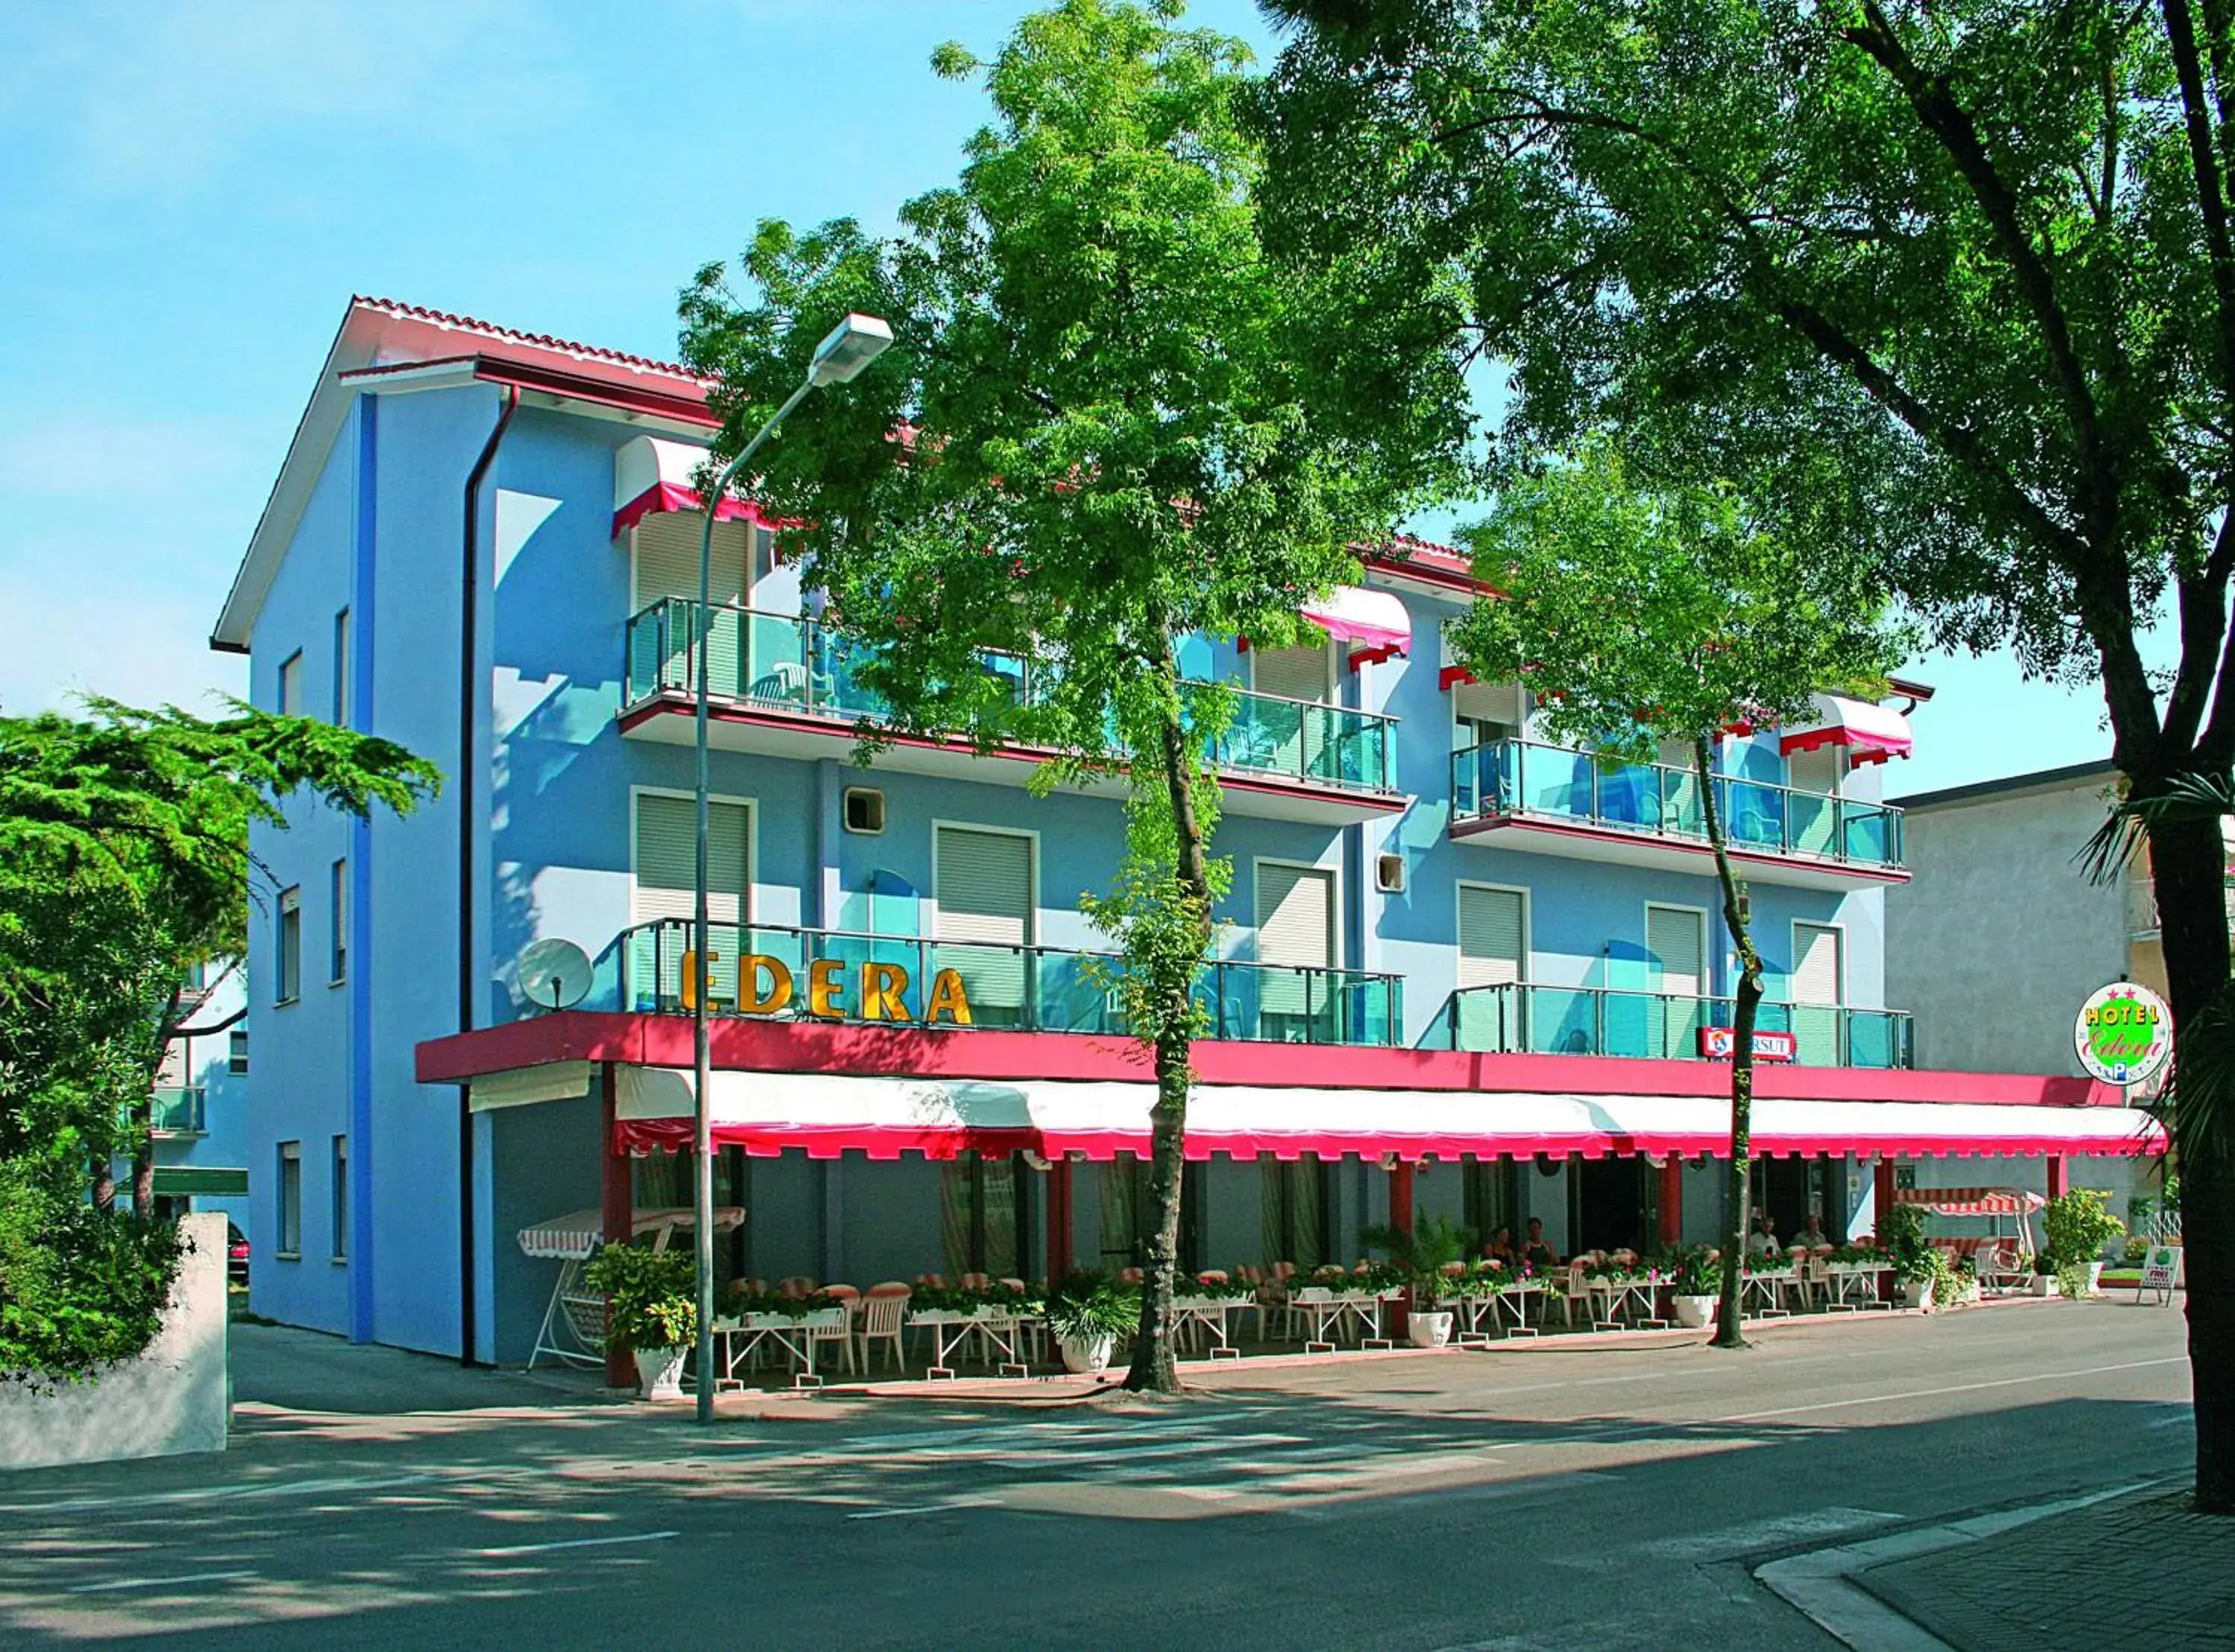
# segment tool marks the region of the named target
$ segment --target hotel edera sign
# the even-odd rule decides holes
[[[2147,1084],[2162,1072],[2173,1055],[2173,1025],[2169,1008],[2152,989],[2130,982],[2117,982],[2099,989],[2086,1001],[2074,1024],[2075,1053],[2088,1074],[2102,1082],[2129,1087]]]
[[[804,998],[805,1013],[815,1018],[845,1021],[913,1022],[919,1019],[910,1008],[911,976],[907,968],[868,960],[852,969],[839,960],[822,959],[809,964]],[[790,967],[780,958],[754,952],[742,958],[736,1014],[778,1016],[790,1009],[795,1000],[796,979]],[[935,971],[920,1016],[923,1024],[972,1025],[973,1017],[961,976],[951,968]],[[685,950],[681,962],[680,1002],[685,1009],[695,1009],[699,972],[696,953]],[[708,952],[708,966],[720,961],[719,953]]]

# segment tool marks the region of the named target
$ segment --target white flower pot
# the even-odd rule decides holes
[[[641,1396],[649,1401],[678,1400],[682,1395],[680,1380],[688,1349],[679,1347],[635,1349],[633,1356],[639,1374]]]
[[[2101,1276],[2106,1264],[2099,1260],[2086,1263],[2088,1290],[2090,1296],[2101,1294]]]
[[[1447,1346],[1452,1332],[1454,1316],[1449,1312],[1415,1312],[1407,1316],[1407,1335],[1413,1346],[1425,1348],[1438,1348]]]
[[[1106,1370],[1111,1361],[1115,1341],[1114,1335],[1105,1334],[1085,1339],[1059,1337],[1059,1350],[1066,1370],[1076,1374],[1098,1374]]]
[[[1921,1281],[1904,1280],[1901,1285],[1904,1304],[1908,1308],[1930,1309],[1932,1304],[1934,1282],[1929,1279]]]
[[[2036,1297],[2049,1297],[2058,1294],[2058,1283],[2055,1276],[2036,1273],[2031,1277],[2029,1283],[2030,1294]]]
[[[1672,1297],[1677,1323],[1682,1328],[1695,1329],[1708,1328],[1714,1323],[1718,1308],[1718,1298],[1712,1296],[1696,1296],[1677,1295]]]

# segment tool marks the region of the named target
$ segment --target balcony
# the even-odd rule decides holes
[[[908,1020],[947,1027],[951,1019],[929,1016],[928,996],[941,971],[953,970],[963,983],[973,1028],[1125,1036],[1128,1030],[1115,976],[1120,962],[1114,955],[1032,945],[951,942],[775,925],[710,924],[710,1008],[718,1015],[756,1013],[739,1009],[738,959],[754,954],[780,962],[792,986],[787,1004],[762,1013],[778,1019],[807,1019],[811,966],[825,962],[837,965],[829,1020]],[[1201,968],[1194,997],[1205,1014],[1207,1038],[1254,1041],[1395,1047],[1403,1041],[1402,983],[1397,976],[1222,960]],[[617,1007],[637,1012],[679,1013],[691,923],[677,918],[655,920],[623,931],[611,953]],[[904,971],[907,986],[891,985],[908,1014],[863,1017],[867,965]],[[768,996],[772,975],[757,968],[745,990]]]
[[[1517,983],[1462,989],[1452,994],[1445,1011],[1441,1040],[1448,1048],[1478,1053],[1573,1054],[1701,1061],[1701,1030],[1731,1026],[1735,1006],[1730,999],[1616,989]],[[1908,1068],[1914,1065],[1913,1017],[1906,1012],[1765,1002],[1758,1007],[1758,1030],[1791,1035],[1798,1065],[1879,1069]]]
[[[151,1113],[151,1133],[162,1137],[199,1136],[206,1134],[205,1088],[200,1086],[155,1087],[152,1093]]]
[[[711,743],[718,748],[808,759],[844,754],[860,722],[883,722],[889,708],[859,677],[871,649],[811,617],[718,605],[706,626],[693,624],[698,604],[676,597],[653,604],[629,620],[621,722],[627,737],[677,744],[691,744],[692,693],[703,663],[710,687]],[[1229,813],[1340,825],[1398,813],[1406,800],[1394,789],[1395,719],[1345,708],[1235,691],[1234,716],[1211,749]],[[1044,754],[1024,745],[982,757],[965,741],[908,737],[878,754],[880,767],[1022,787]],[[1036,669],[1022,657],[987,654],[980,666],[1002,693],[1029,704],[1036,690]],[[1120,783],[1111,780],[1086,787],[1117,796]]]
[[[1452,836],[1515,850],[1693,872],[1713,872],[1701,784],[1691,768],[1655,764],[1609,764],[1590,754],[1517,740],[1464,748],[1452,756]],[[1759,883],[1850,891],[1906,881],[1902,859],[1903,812],[1898,808],[1729,776],[1713,781],[1731,853],[1742,876]]]

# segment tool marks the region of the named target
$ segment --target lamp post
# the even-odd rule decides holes
[[[709,689],[706,640],[711,630],[711,562],[712,534],[718,512],[732,479],[809,393],[822,385],[848,383],[894,341],[890,325],[878,317],[849,313],[816,346],[805,379],[722,472],[706,497],[699,564],[698,624],[695,705],[695,857],[692,953],[687,974],[691,989],[695,1065],[694,1107],[695,1183],[694,1199],[697,1304],[696,1420],[705,1424],[713,1420],[713,1181],[710,1102],[711,1057],[707,1007],[709,924]]]

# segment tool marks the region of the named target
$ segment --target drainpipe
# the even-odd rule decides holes
[[[475,958],[476,887],[475,878],[478,753],[475,732],[479,696],[477,680],[478,576],[481,559],[478,524],[481,488],[520,402],[518,387],[507,385],[502,407],[465,484],[463,497],[457,787],[460,819],[458,856],[458,1030],[473,1031],[478,978]],[[468,1087],[461,1086],[458,1102],[459,1222],[461,1364],[469,1368],[478,1364],[474,1126]]]

